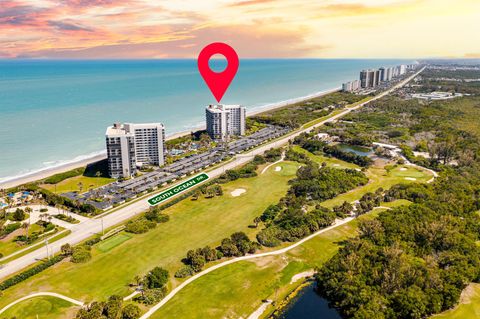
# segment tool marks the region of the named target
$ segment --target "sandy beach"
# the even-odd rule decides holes
[[[67,163],[33,172],[25,174],[24,175],[0,181],[0,188],[4,189],[18,186],[23,184],[32,182],[49,177],[50,176],[77,168],[86,166],[89,164],[106,159],[106,153],[88,158],[73,162]],[[335,92],[340,90],[340,88],[335,88],[329,90],[318,92],[304,96],[276,103],[269,104],[249,112],[247,110],[247,116],[253,116],[265,112],[301,102],[310,99],[318,97]],[[170,140],[190,134],[192,132],[205,129],[204,125],[192,129],[180,132],[167,136],[166,140]]]

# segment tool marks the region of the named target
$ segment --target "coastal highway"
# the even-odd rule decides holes
[[[71,228],[71,234],[48,245],[49,254],[51,255],[60,251],[60,247],[67,243],[74,245],[94,235],[102,232],[102,220],[104,229],[117,225],[143,212],[150,207],[146,198],[122,207],[112,213],[96,219],[88,219],[78,224]],[[308,128],[301,129],[285,137],[272,141],[249,152],[236,155],[234,159],[209,171],[208,175],[212,178],[218,177],[228,169],[232,169],[248,162],[256,155],[262,154],[269,149],[287,144],[297,136],[305,132],[309,132],[318,127],[326,123],[335,121],[353,111],[373,101],[381,98],[389,94],[395,90],[403,86],[424,70],[425,68],[422,69],[406,79],[400,82],[388,90],[383,92],[367,101],[346,109],[335,115]],[[38,261],[47,258],[47,251],[45,246],[7,263],[0,270],[0,279],[9,276]]]

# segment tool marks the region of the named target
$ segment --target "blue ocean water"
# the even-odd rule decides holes
[[[106,127],[114,122],[163,122],[166,126],[167,135],[199,126],[204,121],[204,106],[216,102],[198,72],[195,60],[90,60],[0,60],[0,180],[42,169],[95,154],[104,150],[104,135]],[[359,71],[364,68],[390,66],[413,62],[409,60],[283,59],[245,59],[240,61],[239,71],[222,100],[225,104],[242,104],[251,110],[270,104],[338,87],[345,81],[358,78]],[[223,60],[215,60],[213,64],[217,70],[222,68]]]

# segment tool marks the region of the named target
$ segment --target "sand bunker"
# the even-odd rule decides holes
[[[405,177],[405,179],[410,181],[414,181],[417,179],[415,178],[409,177]]]
[[[281,166],[277,166],[276,168],[275,166],[275,171],[281,171],[282,167]]]
[[[246,192],[246,190],[241,188],[238,188],[231,192],[231,194],[233,197],[237,197]]]
[[[341,165],[339,164],[333,164],[334,167],[339,167]]]
[[[404,167],[403,167],[399,169],[401,170],[399,171],[405,171],[408,169]]]

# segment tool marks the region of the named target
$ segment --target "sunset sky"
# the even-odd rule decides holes
[[[194,58],[203,46],[211,42],[219,41],[228,43],[235,48],[241,57],[307,57],[344,58],[353,57],[368,58],[387,57],[480,57],[480,0],[318,0],[314,1],[284,0],[219,0],[215,1],[201,0],[168,1],[122,0],[0,0],[0,58],[32,57],[39,58]]]

